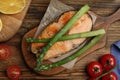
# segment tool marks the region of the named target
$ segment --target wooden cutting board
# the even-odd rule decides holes
[[[120,19],[120,14],[119,16],[120,12],[120,9],[117,9],[119,10],[112,15],[108,17],[101,17],[97,15],[92,12],[89,12],[89,14],[91,14],[97,17],[97,19],[94,25],[93,26],[93,30],[100,29],[102,28],[105,29],[106,33],[104,37],[102,38],[104,39],[102,39],[95,45],[85,53],[78,58],[78,61],[82,59],[82,58],[96,50],[101,48],[105,46],[107,37],[107,32],[108,28],[110,25],[112,23]],[[30,48],[30,45],[26,43],[25,38],[28,37],[33,37],[37,29],[38,28],[35,28],[29,31],[29,32],[25,34],[22,40],[22,50],[24,58],[28,66],[32,69],[35,67],[36,63],[36,59],[35,55],[31,53],[28,49],[29,46]],[[36,72],[43,75],[51,75],[59,73],[64,70],[66,69],[62,67],[56,67],[58,68],[54,68],[50,70],[41,72]]]
[[[109,28],[110,24],[120,19],[120,14],[119,16],[120,12],[120,8],[117,12],[112,15],[108,17],[102,17],[98,16],[92,12],[88,12],[91,14],[97,17],[97,19],[93,27],[94,30],[98,29],[103,28],[106,30],[106,33],[102,40],[100,41],[94,46],[85,53],[78,58],[78,62],[80,60],[87,55],[92,52],[105,46],[106,42],[107,34],[108,26]],[[36,58],[34,54],[33,54],[29,51],[28,50],[28,46],[29,48],[30,44],[27,44],[25,40],[26,37],[33,37],[37,29],[38,28],[35,28],[33,29],[24,35],[26,36],[23,37],[22,44],[22,49],[24,58],[28,66],[32,69],[35,67],[36,63]],[[36,72],[43,75],[51,75],[59,73],[64,70],[66,69],[62,67],[58,67],[47,71],[40,72]]]
[[[30,4],[31,0],[26,0],[26,6],[22,12],[16,14],[12,14],[8,15],[0,13],[0,19],[2,20],[3,26],[2,31],[0,31],[0,42],[8,40],[13,36],[15,35],[15,34],[21,26],[22,23],[26,13]]]

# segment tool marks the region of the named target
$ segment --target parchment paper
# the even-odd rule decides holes
[[[38,28],[37,32],[36,32],[34,37],[36,38],[42,31],[47,25],[54,21],[55,21],[55,19],[61,15],[63,13],[67,11],[74,10],[74,8],[70,6],[68,6],[64,4],[57,0],[51,0],[49,5],[46,11],[44,16],[41,21]]]
[[[63,13],[67,11],[75,10],[73,7],[66,5],[61,2],[57,0],[51,0],[49,5],[44,16],[41,21],[37,31],[36,32],[34,38],[38,38],[37,37],[43,30],[47,25],[56,20],[56,18],[57,18]],[[83,42],[78,48],[71,51],[63,55],[58,58],[55,58],[49,59],[50,61],[55,62],[60,60],[68,56],[69,56],[74,53],[79,49],[84,46],[87,42],[87,40]],[[63,65],[62,66],[68,69],[72,68],[74,66],[77,59],[78,58],[74,59],[74,60],[67,63]],[[96,19],[94,16],[90,16],[94,18],[94,22],[93,20],[94,23]]]

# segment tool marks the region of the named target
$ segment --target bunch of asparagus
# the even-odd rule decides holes
[[[77,19],[79,19],[91,8],[87,5],[86,5],[82,7],[72,18],[57,34],[52,38],[48,39],[42,39],[26,38],[27,43],[28,42],[40,42],[45,43],[49,42],[48,43],[43,49],[41,53],[37,59],[37,64],[35,68],[33,69],[37,71],[42,71],[51,69],[62,65],[72,60],[73,60],[78,57],[82,54],[84,53],[93,46],[102,38],[105,33],[105,30],[103,29],[98,30],[94,31],[81,33],[77,34],[74,34],[63,36],[72,26],[72,24],[73,26],[75,22],[79,20]],[[73,39],[80,38],[93,37],[94,35],[94,38],[86,45],[81,49],[76,52],[76,53],[69,56],[70,57],[64,58],[65,59],[59,61],[52,64],[48,64],[44,65],[42,64],[43,62],[43,58],[46,54],[47,52],[54,43],[58,41],[61,41]]]

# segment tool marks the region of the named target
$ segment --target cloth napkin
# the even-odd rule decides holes
[[[111,54],[116,58],[117,66],[113,71],[117,74],[119,80],[120,78],[120,41],[118,41],[114,43],[111,45]]]

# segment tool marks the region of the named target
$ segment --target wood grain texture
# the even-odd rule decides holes
[[[3,27],[1,31],[0,32],[0,42],[7,41],[8,40],[15,35],[18,30],[21,26],[22,23],[27,11],[30,4],[31,0],[26,0],[26,5],[24,9],[19,13],[15,14],[7,14],[9,15],[0,13],[0,18],[2,21]]]
[[[83,54],[82,54],[79,56],[77,61],[75,62],[78,62],[85,57],[90,54],[94,51],[102,48],[106,45],[107,39],[107,34],[109,26],[110,25],[114,22],[120,20],[120,14],[119,16],[120,12],[120,7],[116,12],[108,17],[103,17],[97,16],[94,12],[90,11],[89,12],[88,11],[89,15],[96,17],[96,20],[94,24],[92,29],[94,30],[98,29],[102,29],[102,27],[105,31],[106,32],[103,38],[98,42],[93,47],[88,50]],[[25,34],[22,40],[22,53],[25,61],[28,66],[32,69],[36,66],[36,59],[35,55],[28,50],[29,46],[30,48],[29,42],[28,44],[25,40],[25,38],[30,37],[34,37],[34,35],[37,29],[37,27],[34,27],[36,28],[30,30],[30,31]],[[65,70],[65,68],[61,66],[45,71],[41,72],[39,71],[35,71],[41,75],[51,76],[52,75],[58,74]],[[50,61],[44,61],[44,64],[52,63]],[[84,66],[88,65],[86,64],[82,65]]]
[[[5,73],[5,70],[8,65],[16,64],[20,66],[22,70],[21,80],[27,80],[50,79],[65,79],[78,80],[76,79],[83,80],[87,80],[88,76],[85,71],[85,66],[82,66],[86,64],[87,64],[92,61],[97,60],[102,55],[110,52],[110,47],[112,43],[118,40],[120,40],[120,21],[118,21],[110,25],[108,32],[108,37],[106,46],[102,49],[96,51],[90,54],[78,62],[73,69],[69,70],[66,70],[60,74],[59,74],[52,76],[47,77],[38,75],[35,73],[29,70],[28,66],[25,63],[23,57],[21,53],[21,47],[20,49],[21,41],[21,40],[24,34],[36,26],[38,26],[40,21],[44,14],[50,1],[51,0],[32,0],[32,3],[27,14],[21,27],[15,36],[8,41],[6,43],[10,45],[12,48],[12,50],[11,55],[9,59],[5,61],[0,61],[1,65],[0,63],[0,80],[8,80],[8,79]],[[97,14],[101,16],[108,16],[115,12],[120,6],[120,0],[60,0],[63,2],[67,4],[76,7],[74,8],[79,8],[81,6],[85,4],[89,4],[91,6],[91,10]],[[15,53],[15,50],[19,51],[17,52],[19,53]]]

